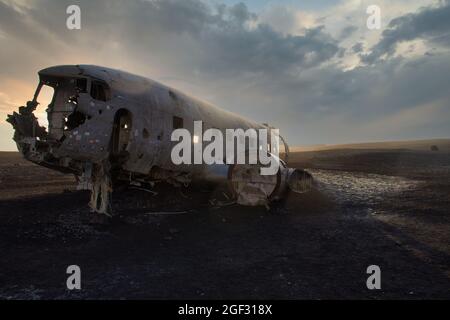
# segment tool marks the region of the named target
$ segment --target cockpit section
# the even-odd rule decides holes
[[[108,85],[102,81],[84,77],[80,78],[62,77],[53,78],[51,77],[41,76],[41,81],[37,88],[35,96],[39,104],[39,95],[43,86],[51,86],[54,90],[54,94],[52,100],[47,109],[48,124],[48,135],[49,139],[59,141],[65,137],[68,132],[73,130],[81,125],[92,116],[88,106],[80,105],[80,97],[84,97],[85,99],[89,100],[88,96],[95,100],[105,102],[110,99],[110,91]]]
[[[103,80],[81,74],[73,75],[64,73],[56,74],[44,72],[40,74],[39,82],[32,100],[8,117],[7,121],[11,123],[15,130],[14,138],[19,149],[26,158],[36,163],[60,166],[63,161],[63,166],[67,166],[67,158],[76,159],[78,154],[82,157],[84,152],[88,155],[90,150],[105,151],[110,139],[105,134],[102,135],[103,139],[93,139],[89,131],[100,126],[94,124],[88,125],[89,121],[94,118],[98,121],[106,108],[110,109],[108,102],[111,98],[111,90],[107,83]],[[97,129],[96,136],[103,131]],[[48,124],[42,118],[46,115]],[[111,128],[102,127],[105,132]],[[40,111],[45,108],[45,112]]]

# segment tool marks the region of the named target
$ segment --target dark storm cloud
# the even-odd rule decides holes
[[[34,83],[37,69],[56,64],[91,63],[123,69],[160,80],[223,107],[262,122],[269,122],[283,130],[292,144],[307,143],[325,143],[407,137],[430,137],[430,132],[441,135],[450,135],[448,125],[443,123],[447,113],[434,104],[438,101],[450,99],[446,86],[450,81],[450,56],[431,50],[434,55],[411,59],[392,58],[348,71],[342,70],[338,60],[353,52],[363,51],[362,43],[355,43],[345,50],[342,45],[343,38],[333,39],[322,26],[304,30],[300,35],[279,32],[269,25],[263,23],[243,4],[214,6],[198,0],[111,1],[64,1],[40,0],[28,2],[26,6],[6,4],[0,0],[0,38],[1,81],[13,78]],[[436,26],[425,28],[427,18],[420,23],[415,22],[417,18],[448,7],[448,2],[441,7],[424,9],[415,14],[399,17],[392,22],[378,45],[373,48],[372,54],[393,48],[402,39],[409,39],[406,35],[411,23],[415,26],[416,33],[438,44],[448,41],[440,14],[435,13]],[[65,11],[69,4],[79,4],[82,11],[82,30],[70,31],[65,26],[67,15]],[[349,24],[342,35],[349,41],[358,30]],[[371,129],[380,123],[387,123],[383,130]],[[390,123],[389,118],[402,119],[397,125]],[[397,31],[396,41],[385,40]],[[423,125],[433,120],[433,131]]]
[[[395,59],[379,62],[376,67],[359,67],[345,72],[335,67],[322,68],[313,72],[308,72],[297,78],[282,84],[268,94],[277,102],[282,103],[282,115],[265,104],[270,119],[277,119],[277,124],[287,129],[287,136],[310,140],[320,143],[326,137],[326,141],[353,141],[358,140],[401,139],[440,136],[449,136],[448,122],[450,118],[448,83],[450,82],[450,55],[446,54],[431,58],[424,56],[415,60]],[[283,96],[290,96],[290,102],[282,99]],[[336,134],[340,139],[333,140]],[[397,119],[395,123],[390,119]]]
[[[247,72],[272,75],[316,66],[333,57],[338,51],[338,47],[333,40],[322,31],[322,27],[307,30],[304,36],[283,36],[267,25],[258,25],[254,30],[243,29],[235,30],[231,32],[224,30],[208,33],[205,37],[207,41],[206,47],[209,53],[204,59],[205,64],[203,70],[221,74],[231,74]]]
[[[168,54],[190,62],[192,66],[203,72],[222,73],[248,72],[269,73],[280,72],[299,67],[305,68],[317,65],[333,57],[339,49],[336,42],[329,36],[324,33],[322,27],[309,30],[303,36],[283,35],[266,25],[259,24],[252,28],[246,25],[255,19],[256,15],[248,11],[246,5],[242,3],[231,6],[218,6],[215,10],[201,1],[195,0],[176,1],[172,0],[142,1],[78,1],[82,9],[82,30],[75,32],[65,29],[65,8],[74,1],[62,1],[40,0],[33,3],[32,8],[22,7],[21,13],[2,3],[2,13],[7,19],[1,21],[0,28],[14,39],[21,39],[32,47],[39,48],[47,52],[56,50],[57,41],[64,42],[65,48],[68,44],[98,47],[115,40],[129,47],[131,52],[137,50],[160,54],[159,48],[165,49],[166,41],[177,41],[176,36],[185,37],[181,41],[189,40],[193,48],[185,48],[185,55],[193,55],[189,50],[200,51],[199,59],[182,57],[183,52],[172,52]]]
[[[352,47],[352,51],[355,53],[359,53],[363,51],[364,47],[363,43],[359,42],[355,44]]]
[[[349,37],[357,31],[359,29],[356,26],[350,25],[342,29],[340,36],[340,39],[344,39]]]
[[[393,19],[389,24],[387,29],[383,31],[381,40],[372,48],[369,54],[360,56],[365,63],[372,63],[384,55],[391,56],[395,51],[397,44],[405,41],[409,41],[417,39],[423,39],[428,41],[429,43],[450,46],[450,0],[441,1],[441,5],[437,7],[423,8],[416,13],[409,14]]]

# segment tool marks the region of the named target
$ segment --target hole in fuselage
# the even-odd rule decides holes
[[[111,150],[112,154],[117,155],[127,150],[130,140],[131,136],[132,124],[132,118],[131,113],[124,109],[121,109],[116,113],[114,121],[112,140],[112,148]]]
[[[55,92],[54,88],[48,85],[43,85],[41,89],[37,98],[37,100],[39,104],[34,113],[37,118],[40,125],[43,126],[48,129],[48,127],[47,108],[51,107],[52,102],[53,103]]]
[[[83,114],[77,111],[76,111],[72,113],[66,118],[65,125],[67,129],[65,130],[72,130],[77,127],[83,124],[86,120],[86,115]]]
[[[144,127],[143,131],[142,135],[143,133],[143,138],[148,139],[150,135],[147,129],[145,128]]]

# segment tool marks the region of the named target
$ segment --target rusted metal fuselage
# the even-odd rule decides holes
[[[173,129],[182,127],[194,133],[194,121],[202,121],[204,130],[211,128],[218,129],[225,133],[226,129],[262,129],[267,127],[216,107],[149,79],[118,70],[89,65],[67,65],[47,68],[39,72],[39,84],[32,100],[8,117],[15,130],[14,139],[25,158],[40,165],[64,172],[76,174],[80,188],[91,190],[92,194],[90,205],[96,212],[111,213],[109,196],[116,183],[151,184],[157,181],[165,181],[177,185],[186,185],[193,181],[228,181],[236,202],[246,205],[267,205],[270,201],[282,197],[287,188],[302,192],[306,190],[312,179],[306,172],[286,168],[284,162],[277,175],[261,178],[255,166],[235,165],[175,165],[171,160],[171,150],[175,143],[170,140]],[[39,95],[44,85],[54,88],[54,95],[47,109],[48,129],[40,126],[34,112],[39,103]]]

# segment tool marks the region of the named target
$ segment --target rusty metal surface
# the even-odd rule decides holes
[[[80,188],[90,188],[92,192],[91,206],[96,212],[109,213],[108,192],[117,182],[146,184],[156,181],[164,181],[179,185],[187,185],[193,180],[229,179],[228,167],[214,168],[207,165],[175,165],[170,158],[172,148],[174,144],[170,139],[173,129],[173,117],[183,119],[183,127],[194,133],[194,121],[201,120],[205,128],[216,128],[225,134],[225,129],[255,129],[270,128],[265,124],[260,124],[214,106],[150,79],[113,69],[90,65],[69,65],[46,68],[39,72],[40,83],[32,100],[8,117],[15,130],[14,139],[25,158],[35,163],[65,172],[72,172],[79,176]],[[275,189],[282,190],[288,181],[284,178],[270,184],[257,184],[259,174],[247,177],[247,183],[238,183],[234,181],[237,202],[246,205],[268,205],[270,198]],[[53,98],[47,109],[49,127],[45,128],[39,125],[37,118],[33,114],[39,102],[39,94],[43,86],[51,86],[55,91]],[[285,154],[288,155],[288,144],[282,139],[285,146]],[[249,187],[259,185],[259,189]]]

